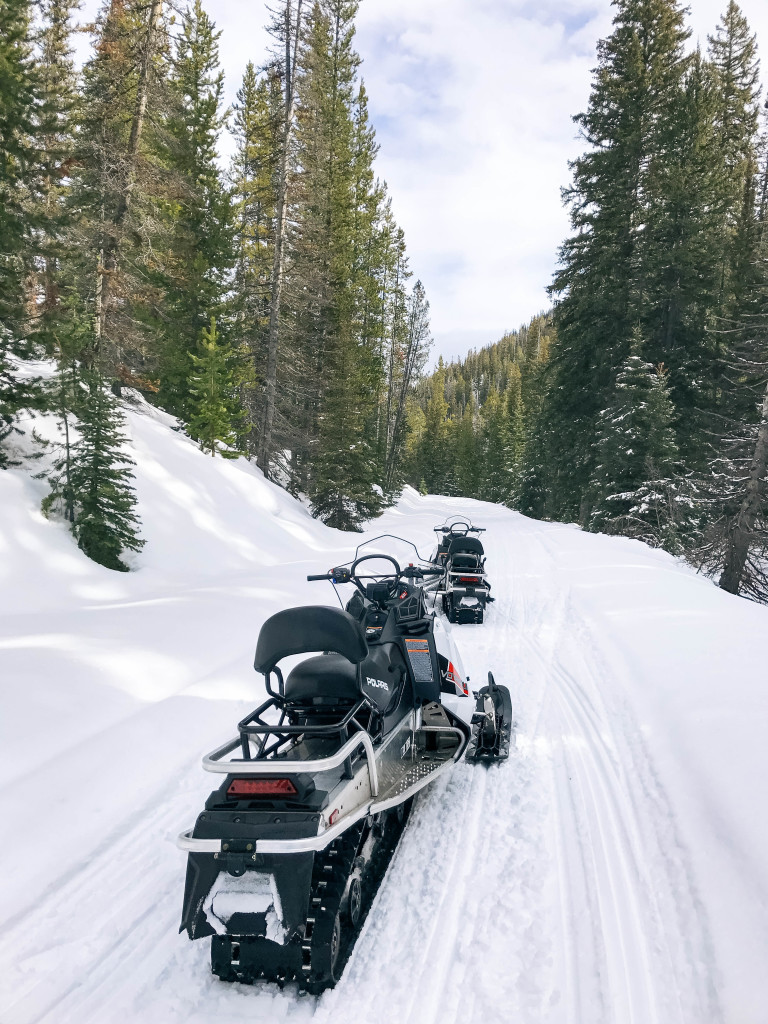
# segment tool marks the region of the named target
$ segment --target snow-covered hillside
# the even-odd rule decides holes
[[[207,943],[177,935],[185,862],[173,839],[193,821],[211,787],[198,757],[225,739],[263,692],[251,665],[258,630],[265,617],[290,604],[334,602],[329,586],[305,582],[306,574],[349,559],[360,538],[328,529],[246,463],[207,458],[163,416],[143,404],[129,412],[145,546],[131,574],[113,573],[85,560],[62,524],[45,521],[38,511],[42,485],[19,468],[0,474],[0,815],[5,839],[0,850],[0,1020],[5,1024],[145,1024],[310,1021],[326,1024],[513,1024],[763,1024],[768,1018],[768,742],[768,609],[726,595],[666,555],[630,541],[583,534],[573,527],[536,523],[500,507],[406,492],[399,504],[370,527],[404,535],[428,552],[434,524],[460,509],[489,529],[484,539],[496,599],[483,626],[455,626],[453,632],[474,685],[491,669],[512,691],[518,725],[517,748],[501,768],[460,766],[420,797],[340,985],[317,1000],[288,987],[226,985],[209,975]]]

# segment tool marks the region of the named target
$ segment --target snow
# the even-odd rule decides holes
[[[173,838],[191,824],[213,785],[200,767],[199,756],[224,741],[264,691],[251,663],[259,627],[269,615],[290,604],[336,602],[331,588],[304,578],[349,558],[362,538],[327,529],[247,463],[203,456],[170,418],[141,402],[127,408],[145,545],[131,574],[115,574],[84,559],[64,526],[39,514],[44,485],[23,467],[0,473],[0,812],[5,840],[0,851],[0,1020],[5,1024],[142,1024],[262,1022],[461,1024],[765,1024],[768,996],[768,824],[766,820],[768,609],[727,595],[675,559],[638,542],[583,533],[572,526],[538,523],[495,505],[405,492],[397,506],[370,525],[369,535],[398,532],[429,552],[435,524],[460,511],[482,525],[495,601],[483,626],[452,627],[466,670],[477,688],[489,669],[512,689],[518,743],[506,764],[489,769],[462,764],[422,793],[339,986],[319,999],[299,995],[294,987],[227,985],[210,976],[207,945],[177,934],[186,863]]]

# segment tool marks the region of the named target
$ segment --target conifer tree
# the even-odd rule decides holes
[[[378,377],[381,371],[374,349],[365,319],[370,310],[371,290],[366,283],[366,238],[370,239],[376,204],[369,164],[375,151],[355,85],[359,58],[352,45],[357,1],[323,0],[313,8],[303,60],[306,69],[300,83],[301,121],[300,154],[306,202],[300,223],[303,267],[313,285],[300,318],[301,342],[308,361],[307,389],[315,395],[316,442],[313,446],[309,484],[313,510],[333,526],[352,528],[380,507],[381,487],[377,480],[374,433]]]
[[[591,480],[592,494],[590,528],[601,532],[620,533],[672,548],[678,547],[679,513],[674,475],[678,451],[672,427],[673,408],[663,367],[657,371],[641,357],[639,337],[635,332],[632,353],[625,360],[617,376],[613,399],[599,418],[596,445],[596,461]]]
[[[304,37],[305,23],[303,0],[281,0],[281,4],[270,27],[270,31],[279,51],[272,68],[282,84],[282,115],[278,132],[278,158],[275,185],[275,203],[273,261],[271,279],[266,371],[264,391],[264,417],[260,443],[259,463],[265,475],[269,478],[276,447],[273,435],[278,388],[278,358],[280,347],[281,323],[288,320],[282,309],[284,283],[288,258],[288,216],[293,182],[294,136],[296,124],[297,90],[299,66],[299,48]]]
[[[649,272],[659,273],[656,222],[665,215],[663,205],[654,200],[658,193],[655,177],[675,145],[682,83],[689,61],[682,50],[687,34],[677,0],[617,0],[613,34],[598,44],[598,61],[587,111],[575,118],[590,149],[573,163],[574,185],[566,192],[575,234],[561,247],[561,268],[555,276],[552,292],[565,296],[556,308],[558,343],[552,357],[552,372],[546,400],[549,429],[559,442],[551,453],[550,506],[553,513],[588,518],[588,481],[591,474],[594,431],[616,369],[627,356],[632,327],[649,316],[646,282]],[[658,300],[664,296],[657,296],[649,311],[655,317]]]
[[[478,417],[474,397],[471,393],[461,416],[454,416],[450,421],[450,437],[446,443],[453,462],[451,493],[469,496],[480,496],[480,485],[484,472],[476,423]]]
[[[719,150],[725,167],[726,219],[725,228],[729,236],[721,265],[720,294],[727,307],[728,294],[737,284],[733,277],[738,248],[734,249],[748,183],[755,172],[755,143],[758,125],[759,97],[759,66],[755,37],[735,0],[730,0],[713,37],[709,37],[709,59],[714,70],[716,107],[715,123]]]
[[[128,571],[123,558],[126,550],[139,551],[144,543],[138,536],[139,520],[135,512],[136,499],[132,471],[133,461],[125,452],[124,418],[115,398],[97,370],[84,370],[83,379],[86,390],[79,427],[80,441],[74,449],[70,475],[70,482],[76,510],[73,530],[79,546],[88,557],[110,569]]]
[[[61,262],[72,239],[73,206],[69,201],[71,168],[75,158],[75,141],[79,83],[73,59],[71,18],[78,5],[77,0],[46,0],[39,42],[39,71],[41,100],[37,118],[36,141],[43,165],[40,200],[43,231],[42,258],[42,330],[46,330],[56,318],[61,290],[63,286]]]
[[[509,457],[510,439],[506,405],[495,386],[492,386],[482,410],[482,437],[480,459],[480,471],[481,477],[479,497],[490,502],[505,503],[511,498],[513,487],[512,470]]]
[[[40,172],[39,155],[34,147],[35,110],[39,95],[39,85],[33,62],[30,35],[30,5],[28,0],[0,0],[0,184],[0,468],[5,468],[14,462],[8,447],[11,436],[19,430],[16,420],[20,410],[36,401],[38,386],[18,373],[16,360],[32,354],[33,346],[25,308],[25,278],[31,270],[34,253],[32,207]]]
[[[276,199],[276,178],[279,167],[280,82],[273,68],[259,78],[253,64],[249,61],[234,108],[234,133],[237,145],[232,170],[233,204],[235,239],[235,264],[232,309],[238,339],[250,348],[256,378],[263,382],[266,374],[271,283],[274,259],[274,230]],[[259,429],[263,429],[263,388],[251,390],[249,411],[256,435],[249,439],[249,449],[257,456],[260,449]]]
[[[247,354],[240,361],[229,345],[222,343],[217,331],[216,320],[212,317],[209,326],[202,331],[198,354],[191,353],[191,360],[194,368],[189,381],[190,411],[189,434],[200,443],[201,449],[214,456],[218,452],[226,457],[236,458],[242,447],[242,439],[249,429],[240,398],[239,388],[244,382],[243,375],[252,370]]]
[[[384,478],[388,494],[395,491],[400,483],[399,470],[402,454],[405,410],[408,394],[424,368],[431,341],[429,321],[429,305],[422,282],[416,281],[412,292],[405,301],[405,311],[407,315],[404,326],[408,332],[401,341],[397,313],[390,341],[390,364],[389,389],[395,392],[388,406],[389,435]],[[399,302],[400,297],[396,292],[394,298]]]
[[[95,52],[83,69],[83,91],[70,201],[76,214],[76,230],[69,245],[70,275],[77,280],[81,294],[91,299],[94,315],[93,340],[88,360],[110,376],[117,376],[121,364],[140,364],[147,353],[143,310],[149,289],[148,268],[157,257],[156,218],[149,215],[164,177],[159,167],[158,111],[163,102],[164,82],[165,33],[162,18],[163,0],[153,0],[148,4],[135,0],[105,0],[96,24]]]
[[[198,0],[183,15],[169,86],[174,105],[166,127],[171,140],[168,158],[180,182],[180,198],[168,208],[173,232],[171,264],[165,276],[164,322],[160,366],[160,396],[168,410],[188,421],[191,411],[188,383],[192,369],[192,356],[202,331],[214,316],[225,335],[227,296],[235,257],[232,238],[233,220],[231,196],[224,184],[218,162],[217,143],[228,114],[223,108],[223,73],[219,64],[218,41],[220,34]]]
[[[428,493],[439,493],[444,487],[450,463],[448,455],[447,440],[448,429],[447,416],[448,407],[445,398],[445,369],[441,356],[437,368],[430,381],[430,396],[426,404],[424,428],[419,447],[417,474],[424,482]]]

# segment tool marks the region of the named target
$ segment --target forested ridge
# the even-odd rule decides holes
[[[562,245],[551,291],[553,311],[514,336],[436,372],[421,388],[409,413],[408,480],[431,491],[477,495],[505,503],[535,517],[579,522],[586,529],[635,537],[685,555],[730,591],[768,599],[768,141],[760,88],[757,42],[736,2],[731,1],[703,50],[691,49],[684,8],[674,0],[616,0],[612,35],[599,43],[588,108],[574,118],[586,151],[572,162],[572,183],[564,191],[574,232]],[[546,345],[532,360],[531,339],[545,325]]]
[[[60,424],[60,442],[47,441],[50,489],[42,509],[66,517],[83,551],[111,568],[125,568],[124,552],[142,546],[119,400],[134,389],[181,420],[189,434],[212,456],[248,456],[291,492],[307,494],[314,513],[332,525],[350,529],[377,512],[402,485],[406,400],[426,360],[430,336],[425,289],[411,278],[403,233],[395,221],[385,184],[375,176],[377,146],[354,40],[357,0],[280,0],[271,8],[271,49],[249,62],[232,109],[225,109],[218,31],[200,0],[180,9],[164,0],[105,0],[91,32],[93,46],[81,69],[72,57],[78,4],[72,0],[0,0],[0,465],[8,466],[29,453],[30,431],[20,449],[21,412],[53,412]],[[55,360],[56,376],[30,376],[28,359]],[[228,166],[220,157],[222,132],[234,134],[235,154]]]
[[[733,592],[768,598],[768,143],[756,38],[733,0],[702,48],[692,48],[685,10],[676,0],[615,0],[613,32],[599,43],[588,108],[574,118],[584,150],[571,164],[572,181],[564,191],[573,233],[563,242],[551,287],[552,309],[489,347],[423,377],[430,339],[428,302],[421,283],[412,281],[404,240],[375,167],[377,145],[354,39],[357,0],[279,0],[272,11],[271,48],[248,64],[232,109],[226,109],[216,27],[199,0],[180,10],[165,0],[106,0],[91,31],[93,46],[82,68],[73,60],[74,0],[0,0],[0,467],[30,456],[29,411],[56,416],[60,438],[47,441],[45,514],[64,516],[85,553],[113,568],[125,568],[124,553],[142,546],[118,396],[136,390],[178,419],[210,456],[248,456],[333,526],[354,529],[388,503],[406,480],[423,489],[501,501],[531,516],[577,522],[587,529],[627,535],[684,555]],[[35,357],[55,363],[54,377],[29,375]],[[226,166],[220,155],[223,132],[234,135],[235,155]]]

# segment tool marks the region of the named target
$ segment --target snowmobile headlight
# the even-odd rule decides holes
[[[227,789],[227,797],[272,796],[282,796],[295,795],[297,790],[293,782],[286,778],[234,778]]]

